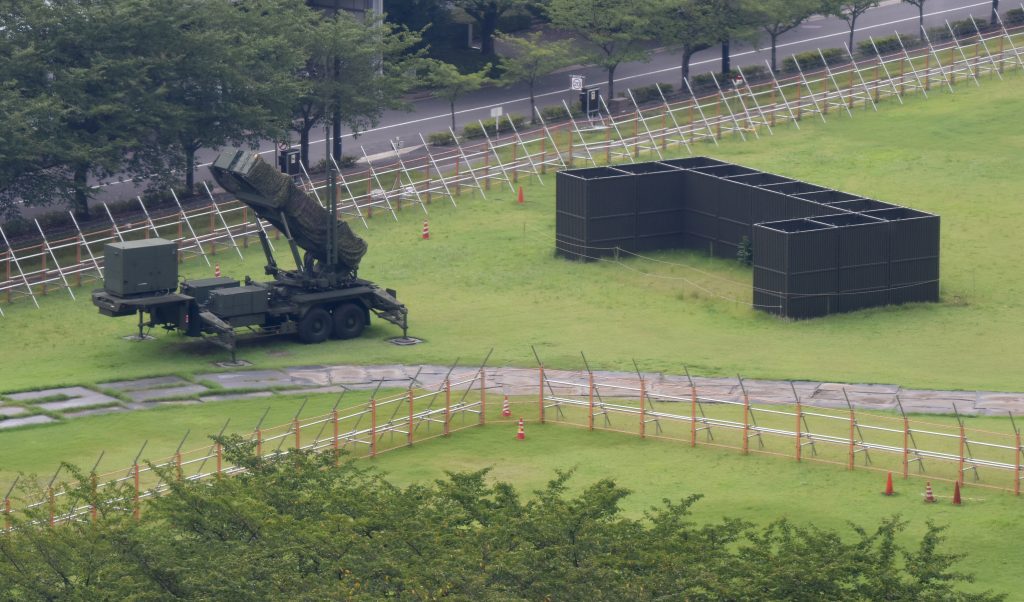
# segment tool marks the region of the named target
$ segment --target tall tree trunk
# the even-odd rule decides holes
[[[854,16],[850,22],[849,47],[850,52],[853,52],[854,48],[854,37],[856,22],[856,17]]]
[[[777,39],[779,34],[770,34],[771,44],[771,69],[773,74],[778,74],[777,61]]]
[[[450,100],[451,122],[451,128],[454,135],[456,129],[455,114],[455,102],[454,98]]]
[[[309,162],[309,151],[310,131],[313,126],[313,122],[304,120],[302,125],[299,130],[300,136],[300,160],[308,171],[310,167]]]
[[[992,0],[992,8],[990,20],[990,24],[994,27],[998,25],[999,20],[998,13],[999,0]]]
[[[681,80],[680,91],[685,93],[689,90],[687,84],[690,74],[690,63],[694,53],[690,47],[686,46],[683,50],[681,58]]]
[[[531,119],[530,124],[537,124],[537,112],[535,104],[534,82],[532,80],[529,84],[529,92],[531,111]]]
[[[730,57],[730,44],[729,40],[722,41],[722,60],[721,79],[726,82],[729,78],[729,73],[731,68]]]
[[[332,134],[333,138],[332,143],[332,156],[336,162],[340,165],[342,154],[341,123],[341,118],[340,111],[335,110],[332,120]]]
[[[88,186],[87,175],[88,177],[88,165],[79,163],[75,166],[73,175],[74,189],[74,209],[76,218],[87,221],[90,217]]]
[[[607,68],[608,74],[608,99],[610,100],[614,98],[614,73],[618,65],[613,65]]]
[[[925,38],[924,17],[924,1],[919,6],[919,36],[921,41],[924,42]]]
[[[481,31],[481,55],[485,57],[492,57],[495,55],[494,40],[494,33],[497,27],[497,21],[498,17],[496,13],[488,11],[480,21]]]

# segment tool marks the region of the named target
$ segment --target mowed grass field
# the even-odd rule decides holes
[[[430,206],[430,241],[420,240],[423,212],[406,206],[398,222],[377,212],[369,229],[355,228],[371,245],[359,274],[396,290],[410,309],[410,333],[427,341],[416,347],[394,347],[384,340],[400,332],[388,324],[375,324],[362,340],[303,347],[286,338],[243,343],[240,355],[260,368],[284,365],[338,363],[449,363],[459,356],[471,365],[494,346],[494,364],[533,365],[532,344],[548,365],[576,369],[582,349],[596,368],[631,368],[634,357],[643,369],[680,373],[685,363],[694,373],[771,378],[897,383],[910,387],[1024,391],[1019,348],[1024,330],[1019,234],[1024,225],[1020,158],[1024,145],[1018,112],[1024,79],[1018,72],[1003,82],[987,79],[981,88],[961,85],[954,94],[934,90],[929,99],[907,98],[904,108],[887,102],[877,114],[858,108],[854,118],[832,113],[827,124],[808,117],[799,130],[784,124],[757,140],[699,144],[697,152],[791,177],[937,213],[942,216],[942,302],[868,310],[806,321],[780,320],[750,308],[751,271],[727,260],[711,260],[690,252],[670,252],[613,263],[578,264],[554,257],[554,179],[521,178],[527,201],[520,207],[511,191],[496,180],[486,200],[468,192],[457,198],[458,209],[437,198]],[[169,334],[139,346],[120,339],[134,330],[133,318],[111,319],[98,315],[81,289],[77,303],[53,290],[37,311],[26,299],[5,307],[8,316],[0,320],[0,392],[172,373],[189,374],[206,370],[225,353],[200,342]],[[226,275],[261,277],[263,259],[254,243],[243,261],[222,249],[216,259]],[[183,271],[190,276],[210,276],[212,270],[193,258]],[[281,263],[288,261],[283,241],[277,244]]]

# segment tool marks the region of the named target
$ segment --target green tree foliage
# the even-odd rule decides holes
[[[768,36],[770,41],[771,57],[770,61],[772,71],[777,73],[777,43],[779,36],[797,27],[811,16],[819,12],[823,6],[821,0],[758,0],[749,5],[753,20]],[[925,0],[912,0],[922,2]]]
[[[428,86],[436,91],[439,96],[449,102],[450,108],[452,130],[456,130],[455,119],[455,106],[457,99],[468,93],[475,91],[491,81],[488,76],[492,66],[488,63],[479,71],[473,73],[463,74],[453,65],[435,60],[430,60],[425,64],[426,72],[425,80]]]
[[[539,79],[555,71],[572,63],[574,43],[572,39],[545,41],[541,40],[541,32],[536,32],[519,37],[499,35],[499,39],[509,48],[509,56],[502,58],[500,65],[503,71],[503,80],[507,82],[525,82],[529,88],[531,124],[536,122],[535,95],[535,85]]]
[[[884,521],[874,531],[858,528],[845,535],[779,521],[762,528],[734,519],[697,525],[688,515],[699,494],[675,502],[666,500],[639,519],[623,517],[619,504],[630,493],[610,480],[600,480],[573,494],[568,488],[571,472],[562,472],[526,500],[509,484],[487,482],[486,471],[448,474],[447,479],[399,488],[360,464],[292,451],[274,461],[255,459],[252,447],[236,438],[224,441],[227,457],[247,470],[239,475],[207,482],[180,481],[171,470],[162,475],[171,492],[144,504],[141,521],[132,520],[132,492],[125,486],[116,491],[125,501],[109,503],[95,494],[88,475],[73,471],[80,483],[52,504],[39,505],[0,539],[0,598],[7,600],[150,600],[174,598],[222,600],[333,599],[360,600],[449,598],[463,600],[874,600],[995,601],[1002,595],[959,593],[957,586],[970,578],[952,569],[959,556],[941,550],[942,529],[931,524],[917,547],[904,547],[896,537],[907,525],[897,517]],[[101,520],[80,520],[48,528],[48,513],[64,516],[70,504],[96,505]]]
[[[319,20],[301,38],[303,53],[309,58],[298,76],[309,84],[302,95],[297,97],[292,128],[300,135],[301,159],[307,167],[310,132],[314,126],[332,121],[334,117],[355,133],[377,125],[385,110],[408,108],[402,97],[417,81],[408,75],[409,68],[418,61],[420,53],[411,49],[420,43],[420,35],[378,19],[359,20],[343,10],[333,16]]]
[[[823,0],[823,13],[835,16],[846,22],[850,33],[849,34],[848,46],[852,52],[854,45],[854,35],[856,28],[856,23],[859,17],[869,10],[879,5],[880,0]]]
[[[653,26],[657,34],[657,39],[681,50],[681,90],[685,90],[690,73],[690,62],[694,54],[709,47],[721,40],[724,27],[719,10],[719,0],[655,0],[652,10],[664,16],[653,21]]]
[[[650,49],[645,43],[654,37],[650,9],[639,7],[631,0],[550,0],[548,14],[554,27],[574,32],[591,44],[592,50],[584,58],[604,68],[608,75],[608,97],[614,97],[614,74],[617,66],[623,62],[650,59]]]
[[[485,57],[491,57],[495,56],[494,39],[500,17],[505,15],[524,10],[530,0],[452,0],[451,4],[465,12],[478,24],[481,41],[481,54]]]

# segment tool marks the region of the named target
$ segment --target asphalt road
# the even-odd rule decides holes
[[[356,138],[349,132],[343,135],[343,154],[361,156],[364,151],[370,155],[390,151],[392,142],[399,139],[406,145],[419,145],[419,136],[446,130],[451,120],[447,100],[429,97],[416,100],[412,112],[388,111],[378,127],[361,133]],[[457,127],[490,117],[491,109],[500,106],[504,113],[530,114],[528,91],[525,85],[517,84],[506,87],[491,87],[467,95],[458,101],[456,115]],[[778,48],[778,62],[790,55],[817,48],[843,47],[849,33],[846,23],[836,18],[816,17],[780,37]],[[895,0],[886,0],[878,7],[867,12],[858,20],[855,43],[868,38],[890,36],[897,32],[915,35],[919,28],[917,7]],[[667,81],[678,88],[680,81],[680,55],[677,51],[659,50],[647,62],[622,63],[616,71],[616,90]],[[607,75],[602,68],[579,67],[568,69],[543,79],[536,87],[537,107],[575,101],[576,93],[569,89],[569,73],[584,75],[588,86],[599,85],[605,93]],[[991,0],[929,0],[926,5],[925,26],[930,28],[972,16],[982,24],[987,23],[991,12]],[[734,44],[730,53],[732,66],[765,65],[770,56],[770,48],[753,48],[748,45]],[[111,201],[132,198],[139,192],[134,184],[114,182],[98,183],[96,201]],[[715,47],[696,54],[691,61],[691,75],[721,70],[721,47]],[[313,133],[309,159],[314,165],[325,156],[324,138]],[[208,150],[199,153],[200,168],[196,180],[209,178],[202,166],[216,157],[216,151]],[[274,144],[268,141],[261,148],[265,159],[273,160]],[[1015,3],[1004,2],[1000,12],[1018,7]]]

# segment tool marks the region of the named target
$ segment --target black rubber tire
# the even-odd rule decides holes
[[[366,326],[366,311],[359,305],[352,303],[344,303],[337,306],[334,311],[333,322],[333,334],[335,338],[342,339],[349,339],[358,338],[363,332]]]
[[[320,343],[327,340],[331,332],[332,326],[332,321],[331,316],[324,308],[316,307],[309,310],[299,323],[298,328],[299,339],[304,343],[311,344]]]

